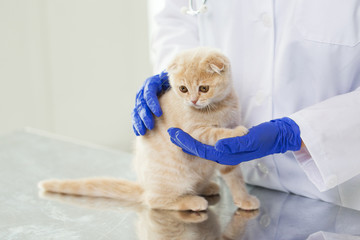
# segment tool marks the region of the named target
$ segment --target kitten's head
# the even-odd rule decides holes
[[[177,95],[183,99],[186,105],[199,109],[202,109],[215,104],[221,101],[229,94],[232,87],[231,85],[229,59],[220,52],[214,49],[202,47],[188,50],[182,52],[176,56],[167,69],[172,89]]]

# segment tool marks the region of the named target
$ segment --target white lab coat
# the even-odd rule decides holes
[[[240,100],[244,125],[250,127],[272,119],[288,116],[297,122],[300,127],[302,139],[306,146],[298,152],[274,155],[241,164],[245,179],[248,183],[319,199],[340,205],[360,210],[360,107],[360,0],[278,0],[274,1],[254,0],[208,0],[206,13],[192,16],[182,14],[180,9],[188,4],[188,0],[156,0],[158,10],[151,11],[153,20],[151,37],[152,55],[156,73],[162,71],[169,61],[179,50],[204,45],[221,49],[231,59],[233,78]]]

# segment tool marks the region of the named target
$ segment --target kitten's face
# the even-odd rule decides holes
[[[216,51],[216,52],[206,49],[200,48],[202,49],[189,50],[182,53],[176,57],[172,65],[167,70],[169,73],[171,86],[178,96],[183,99],[185,104],[196,109],[202,109],[213,105],[221,101],[229,94],[231,86],[230,86],[228,70],[229,71],[228,61],[226,57]]]
[[[222,76],[216,73],[208,74],[196,74],[196,72],[189,74],[181,74],[173,76],[172,87],[175,92],[183,99],[185,104],[194,108],[201,109],[216,103],[222,100],[228,93],[226,84]]]

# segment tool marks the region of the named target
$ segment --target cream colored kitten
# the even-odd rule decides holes
[[[156,119],[155,128],[144,136],[136,138],[135,168],[138,178],[137,182],[108,178],[95,178],[75,180],[49,180],[41,182],[39,186],[46,191],[72,194],[115,198],[130,201],[142,202],[151,208],[161,209],[202,211],[207,209],[208,203],[203,196],[215,195],[219,193],[219,186],[211,180],[217,168],[231,191],[235,205],[240,208],[249,210],[259,208],[259,202],[257,198],[247,193],[239,166],[223,166],[216,163],[186,154],[169,140],[167,129],[171,127],[181,128],[203,143],[214,145],[218,139],[245,135],[248,129],[239,125],[239,116],[238,101],[231,82],[229,60],[221,53],[216,50],[207,48],[198,48],[185,51],[176,56],[168,68],[171,89],[161,96],[159,100],[164,114]]]

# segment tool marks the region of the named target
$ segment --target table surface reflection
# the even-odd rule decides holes
[[[131,154],[73,142],[52,136],[26,131],[20,131],[0,138],[0,185],[0,239],[125,239],[129,240],[142,239],[181,239],[185,240],[200,239],[248,239],[252,240],[307,239],[322,239],[308,237],[320,231],[340,234],[353,235],[348,239],[357,239],[360,234],[360,212],[315,200],[280,192],[249,186],[249,191],[260,199],[262,205],[258,211],[245,211],[237,210],[226,187],[222,188],[220,197],[209,198],[211,205],[208,211],[199,213],[151,210],[139,205],[120,202],[116,200],[101,198],[80,197],[58,194],[45,194],[38,192],[37,183],[41,180],[51,178],[78,178],[96,176],[110,176],[135,180],[135,176],[131,168]],[[219,177],[219,184],[224,185]]]

